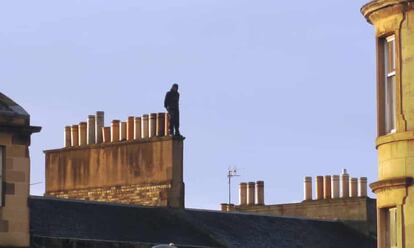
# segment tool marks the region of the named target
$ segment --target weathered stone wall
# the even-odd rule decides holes
[[[30,137],[32,133],[40,131],[40,127],[34,127],[30,126],[30,117],[27,112],[8,97],[0,93],[0,150],[1,154],[0,159],[0,182],[1,186],[0,195],[1,199],[0,210],[0,247],[28,247],[30,235],[29,232],[29,215],[28,202],[30,179],[30,162],[29,153]]]
[[[154,137],[142,140],[124,141],[76,147],[71,147],[55,150],[45,151],[46,157],[46,196],[53,196],[62,198],[113,202],[154,206],[184,207],[183,158],[183,142],[182,138],[164,137]]]
[[[304,201],[300,203],[269,205],[259,206],[261,205],[247,206],[234,206],[235,211],[260,213],[273,215],[276,216],[301,217],[310,219],[327,220],[338,220],[342,221],[361,232],[365,234],[375,236],[376,234],[376,209],[375,200],[365,197],[356,197],[352,198],[344,198],[320,200]]]
[[[53,196],[66,199],[75,199],[96,201],[109,202],[114,202],[126,204],[131,204],[153,206],[167,206],[168,202],[168,195],[171,188],[171,184],[158,184],[154,185],[122,185],[107,187],[103,187],[83,189],[64,191],[50,192],[48,196]]]

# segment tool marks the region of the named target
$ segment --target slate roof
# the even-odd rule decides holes
[[[322,221],[241,213],[228,213],[215,211],[165,208],[157,207],[144,207],[81,201],[63,200],[32,196],[29,200],[30,214],[30,229],[32,237],[46,237],[50,239],[85,240],[93,240],[117,242],[131,242],[153,244],[167,243],[174,242],[177,246],[194,247],[290,247],[323,248],[376,247],[376,241],[349,228],[340,222]]]
[[[23,116],[28,117],[29,115],[23,108],[11,99],[2,93],[0,91],[0,114],[2,115],[19,116]]]

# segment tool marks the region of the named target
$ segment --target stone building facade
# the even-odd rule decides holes
[[[361,11],[369,23],[373,24],[375,31],[375,35],[377,55],[377,121],[378,133],[376,141],[376,147],[378,151],[378,181],[370,185],[377,196],[378,238],[378,247],[414,247],[414,117],[414,0],[377,0],[370,2],[362,7]]]
[[[25,110],[9,98],[0,92],[0,247],[24,247],[29,245],[30,236],[29,233],[29,213],[28,202],[30,174],[30,161],[29,150],[31,134],[40,131],[40,127],[30,126],[30,116]]]
[[[97,116],[89,116],[88,121],[66,128],[65,148],[45,151],[46,159],[46,196],[50,196],[62,198],[110,202],[151,206],[184,207],[183,156],[183,138],[170,136],[167,132],[167,115],[164,113],[145,115],[141,117],[130,117],[125,123],[115,119],[110,127],[103,127],[103,112],[97,112]]]

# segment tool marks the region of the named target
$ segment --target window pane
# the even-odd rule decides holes
[[[388,57],[387,62],[387,73],[390,73],[395,71],[395,40],[392,40],[387,42],[387,53]]]
[[[396,131],[396,116],[396,95],[395,68],[396,63],[395,52],[395,36],[393,35],[382,39],[383,49],[383,69],[384,73],[382,83],[381,81],[383,92],[383,98],[381,101],[383,105],[383,117],[383,123],[381,124],[384,128],[385,135]]]
[[[390,247],[397,247],[397,212],[396,208],[393,208],[389,209],[389,216],[390,224],[389,222],[390,230]]]
[[[385,97],[384,101],[385,105],[385,125],[386,133],[389,133],[395,131],[395,110],[396,106],[395,97],[395,76],[390,76],[385,79],[385,85],[384,89],[385,91],[384,93]]]

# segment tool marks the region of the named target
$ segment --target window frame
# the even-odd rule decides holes
[[[397,78],[397,36],[393,33],[389,33],[378,38],[378,98],[378,134],[379,136],[392,134],[396,132],[397,128]],[[388,60],[392,54],[392,61]],[[393,44],[390,50],[389,44]]]
[[[399,235],[398,228],[398,209],[395,205],[394,207],[382,208],[383,213],[384,229],[383,231],[384,236],[384,248],[397,248],[398,246],[398,233]]]

